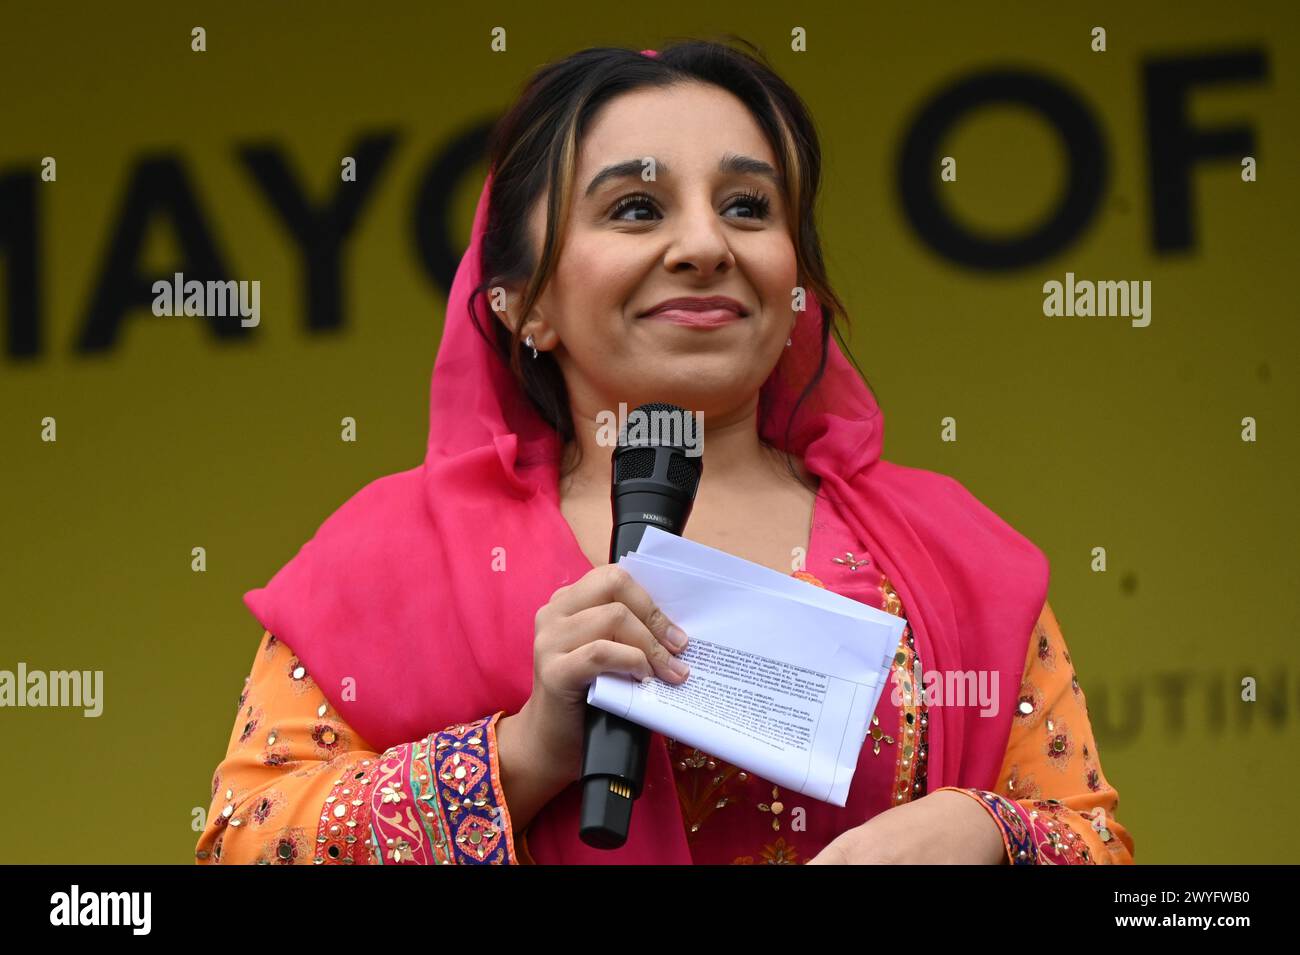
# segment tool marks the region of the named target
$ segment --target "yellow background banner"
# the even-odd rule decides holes
[[[451,272],[463,249],[482,176],[483,133],[537,66],[588,46],[659,47],[666,37],[737,33],[756,43],[813,109],[826,158],[820,225],[831,277],[851,310],[853,349],[887,415],[885,458],[953,475],[1048,554],[1052,599],[1139,862],[1293,862],[1300,823],[1292,811],[1300,731],[1297,386],[1297,15],[1291,3],[1102,3],[1060,10],[1041,4],[743,4],[726,16],[671,2],[563,11],[546,4],[137,4],[58,9],[9,5],[0,28],[0,434],[2,441],[0,669],[102,670],[104,711],[1,708],[9,805],[1,862],[188,862],[261,630],[240,599],[284,564],[335,508],[369,481],[423,460],[429,383]],[[258,324],[151,314],[151,281],[176,274],[261,282]],[[1149,325],[1121,317],[1045,316],[1043,285],[1074,280],[1150,282]],[[957,156],[957,182],[917,174],[913,158]],[[358,180],[345,189],[338,174],[343,156],[357,157]],[[191,51],[192,27],[206,28],[207,51]],[[1242,156],[1257,160],[1257,181],[1242,181]],[[341,441],[343,418],[355,418],[357,441]],[[1246,677],[1257,681],[1257,702],[1241,701]],[[1096,26],[1107,29],[1106,52],[1091,49]],[[793,29],[806,30],[807,51],[791,50]],[[506,51],[492,51],[493,28],[506,29]],[[193,548],[205,548],[206,571],[192,570]],[[958,440],[940,439],[951,416]]]

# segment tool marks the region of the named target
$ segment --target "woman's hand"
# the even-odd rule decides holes
[[[564,786],[580,777],[588,687],[601,672],[622,673],[641,680],[653,676],[675,685],[684,682],[689,667],[673,656],[686,648],[686,639],[627,571],[614,563],[592,569],[574,584],[556,590],[548,603],[538,610],[535,620],[533,692],[518,716],[536,765],[549,767]],[[680,633],[680,643],[674,646],[670,632]]]
[[[957,792],[940,790],[915,801],[893,807],[837,837],[806,864],[1005,864],[1007,859],[1000,829],[986,810],[970,797]]]

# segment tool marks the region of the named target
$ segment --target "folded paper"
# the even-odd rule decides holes
[[[680,657],[690,665],[690,675],[679,685],[652,678],[642,682],[621,674],[603,673],[589,687],[587,702],[793,790],[843,808],[873,712],[887,683],[893,657],[907,622],[902,618],[727,553],[650,527],[636,550],[618,561],[666,614],[687,633],[691,641]]]

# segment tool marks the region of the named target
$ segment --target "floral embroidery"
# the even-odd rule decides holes
[[[501,788],[495,741],[495,726],[503,711],[475,722],[450,726],[414,744],[407,744],[387,750],[380,758],[377,787],[371,801],[371,826],[374,861],[404,864],[518,864],[513,845],[514,837]]]
[[[262,826],[282,809],[284,804],[284,797],[282,793],[276,790],[269,790],[256,798],[250,813],[250,820],[254,826]]]
[[[239,738],[239,743],[246,743],[257,729],[261,723],[262,717],[262,711],[260,707],[248,706],[244,713],[245,721],[242,726]]]
[[[435,768],[433,785],[436,795],[431,797],[431,806],[436,807],[442,823],[454,832],[452,846],[457,864],[473,863],[517,864],[513,847],[514,837],[505,808],[495,743],[495,727],[504,710],[475,722],[448,727],[431,737],[432,743],[425,755],[429,768]]]
[[[1040,666],[1047,672],[1053,672],[1056,667],[1056,653],[1048,634],[1040,621],[1036,626],[1035,631],[1037,642],[1037,655]]]
[[[236,808],[247,798],[247,792],[243,789],[228,787],[223,794],[215,797],[209,811],[209,825],[218,830],[231,825],[238,827],[243,821]]]
[[[896,739],[886,734],[879,728],[879,717],[873,714],[869,730],[868,737],[873,741],[873,755],[879,756],[882,742],[889,744],[894,744]]]
[[[1045,750],[1046,754],[1057,769],[1064,771],[1073,756],[1074,750],[1074,742],[1064,721],[1049,714],[1045,722],[1046,735]]]
[[[313,864],[363,864],[370,861],[371,840],[366,822],[369,814],[370,796],[376,777],[373,760],[366,758],[349,761],[343,766],[321,811]]]
[[[317,724],[312,727],[311,738],[316,748],[316,756],[320,759],[330,759],[342,752],[348,751],[350,747],[347,735],[337,727],[331,724]]]
[[[784,838],[779,838],[776,842],[765,846],[762,853],[765,864],[798,864],[798,851],[792,846],[786,845]]]
[[[267,631],[245,686],[225,762],[212,774],[209,819],[194,855],[200,863],[251,862],[262,864],[364,864],[374,862],[514,862],[508,813],[500,787],[494,724],[504,711],[473,723],[457,724],[420,741],[375,755],[340,718],[326,718],[332,708],[292,651]],[[302,786],[328,786],[331,778],[334,784],[317,808],[302,805]],[[225,836],[241,829],[264,831],[229,843]],[[385,842],[377,842],[372,823],[385,831]],[[438,780],[434,765],[448,776],[447,786]],[[257,697],[270,692],[265,713]],[[448,805],[452,793],[458,801],[454,812]],[[385,776],[379,761],[393,764]],[[438,789],[445,790],[449,798],[441,801]]]
[[[300,695],[316,688],[315,684],[304,665],[296,655],[291,658],[286,670],[290,685],[295,693]]]
[[[370,803],[370,825],[373,861],[380,864],[391,862],[401,864],[439,864],[446,860],[446,833],[439,833],[437,841],[428,838],[420,808],[414,797],[399,803],[385,802],[383,794],[394,789],[405,790],[409,785],[416,744],[406,743],[389,749],[380,755]]]
[[[291,758],[291,750],[287,744],[282,744],[274,748],[269,748],[263,753],[262,760],[263,765],[269,767],[277,767],[286,766],[295,761]]]
[[[796,865],[800,864],[798,851],[793,845],[787,844],[784,837],[778,837],[775,842],[767,844],[761,851],[761,864],[778,865]],[[755,864],[753,856],[743,856],[734,858],[733,864],[742,864],[746,865]]]
[[[264,857],[258,860],[260,864],[269,864],[292,865],[305,859],[308,851],[306,834],[300,827],[282,829],[267,845]]]
[[[1013,715],[1013,721],[1017,724],[1024,726],[1034,725],[1041,717],[1041,713],[1044,703],[1043,692],[1032,682],[1026,680],[1022,683],[1019,693],[1016,706],[1016,711]]]
[[[678,772],[686,774],[678,783],[677,789],[688,840],[700,829],[701,825],[714,811],[740,799],[736,794],[725,794],[730,783],[746,784],[752,779],[757,779],[729,764],[719,761],[695,748],[691,749],[690,754],[678,758],[679,745],[675,740],[666,739],[668,753]],[[687,770],[702,770],[716,774],[706,781],[704,773],[687,773]]]
[[[770,803],[766,802],[760,802],[757,807],[760,812],[770,812],[772,815],[771,826],[774,831],[779,831],[780,827],[780,815],[785,808],[784,804],[779,798],[779,787],[772,785],[772,800]]]
[[[1087,843],[1071,828],[1075,815],[1057,799],[1031,801],[1025,804],[1031,809],[1029,813],[1038,850],[1040,863],[1051,864],[1088,864],[1092,862]]]

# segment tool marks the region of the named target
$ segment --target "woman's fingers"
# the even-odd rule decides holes
[[[566,616],[574,616],[588,609],[614,603],[623,604],[649,633],[660,646],[673,653],[681,652],[686,646],[685,636],[659,608],[650,596],[631,576],[627,571],[616,564],[609,564],[591,571],[574,584],[557,591],[542,612]],[[680,636],[680,643],[674,643],[672,636]]]
[[[653,674],[668,682],[681,683],[687,669],[685,663],[677,660],[626,604],[616,602],[604,604],[581,611],[567,618],[562,644],[556,648],[569,654],[581,654],[580,659],[588,661],[592,667],[590,677],[604,671],[598,665],[611,650],[607,647],[592,647],[602,643],[633,648],[641,657],[640,672],[633,674],[642,677]],[[620,653],[616,659],[626,659],[626,655]]]

